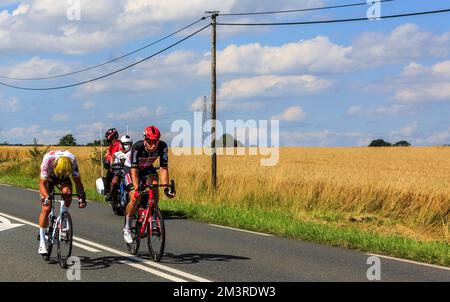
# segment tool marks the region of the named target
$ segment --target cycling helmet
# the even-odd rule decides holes
[[[57,177],[57,178],[62,179],[70,177],[73,171],[72,162],[70,158],[66,157],[62,157],[58,158],[55,165],[54,172]]]
[[[144,139],[148,141],[159,141],[161,136],[161,134],[158,128],[154,126],[150,126],[146,128],[143,133],[144,135]]]
[[[105,138],[106,138],[108,142],[110,142],[114,139],[118,139],[119,135],[117,130],[114,128],[110,128],[112,129],[108,129],[105,134]]]
[[[125,135],[121,137],[120,140],[122,147],[125,153],[129,151],[130,151],[131,147],[133,143],[133,142],[132,138],[128,135]]]

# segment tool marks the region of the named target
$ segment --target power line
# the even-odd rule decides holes
[[[313,21],[293,22],[266,23],[226,23],[218,22],[217,25],[230,26],[267,26],[290,25],[306,25],[315,24],[336,23],[347,22],[360,21],[364,21],[371,20],[366,17],[364,18],[338,19],[332,20]],[[384,19],[404,17],[423,15],[442,13],[450,12],[450,9],[442,9],[444,10],[439,10],[420,12],[393,15],[381,16],[380,15],[379,19]]]
[[[269,11],[261,12],[253,12],[235,13],[217,14],[220,16],[238,16],[259,15],[277,14],[288,13],[301,12],[312,11],[342,8],[360,6],[365,6],[371,4],[366,1],[366,2],[355,3],[339,5],[310,8],[297,9],[287,10]],[[390,2],[396,1],[394,0],[379,0],[381,1],[377,1],[377,3]]]
[[[88,80],[73,84],[55,87],[39,88],[24,87],[12,85],[0,82],[0,84],[7,87],[21,90],[38,91],[42,91],[55,90],[69,88],[82,85],[102,79],[118,73],[137,65],[154,57],[170,49],[195,35],[199,33],[210,26],[212,24],[209,24],[196,31],[182,39],[161,50],[134,63],[122,68],[104,75]]]
[[[45,77],[29,78],[16,78],[12,77],[0,76],[0,79],[16,80],[21,81],[29,81],[44,80],[53,79],[57,78],[64,77],[80,73],[95,69],[103,66],[120,60],[124,58],[132,55],[165,40],[193,26],[201,21],[206,19],[208,17],[202,17],[196,21],[182,28],[151,43],[137,49],[131,52],[125,54],[118,57],[102,63],[86,68],[68,73],[52,76]]]

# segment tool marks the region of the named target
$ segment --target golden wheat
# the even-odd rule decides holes
[[[218,156],[218,176],[219,190],[215,196],[210,195],[210,159],[207,155],[195,156],[171,156],[169,164],[171,175],[176,180],[179,199],[196,203],[225,203],[230,205],[246,207],[256,207],[271,210],[281,210],[300,218],[305,218],[305,212],[333,212],[355,216],[374,216],[380,219],[392,219],[414,229],[433,230],[434,238],[448,240],[450,205],[450,147],[367,148],[298,148],[281,148],[279,164],[273,167],[260,166],[260,156]],[[97,177],[101,174],[100,164],[94,165],[90,159],[93,149],[88,147],[67,148],[78,157],[81,173],[86,184],[93,188]],[[0,147],[0,159],[7,156],[26,160],[29,148]],[[0,169],[9,163],[0,163]]]

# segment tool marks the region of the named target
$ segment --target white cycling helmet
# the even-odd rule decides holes
[[[133,143],[133,142],[132,138],[128,135],[125,135],[120,138],[121,145],[122,144],[123,151],[126,153],[130,150]]]

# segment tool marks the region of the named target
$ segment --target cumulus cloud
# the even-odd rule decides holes
[[[389,135],[393,137],[398,137],[407,138],[412,136],[415,134],[418,127],[418,123],[416,121],[415,123],[408,125],[407,125],[399,130],[396,130],[389,132]]]
[[[241,99],[259,97],[272,98],[283,97],[302,96],[323,91],[329,88],[332,84],[330,81],[324,80],[311,75],[287,76],[261,76],[246,78],[241,78],[229,81],[222,84],[217,97],[222,100]]]
[[[18,98],[14,97],[13,97],[9,99],[4,98],[0,93],[0,112],[16,112],[20,110],[21,108],[20,102],[19,102]]]
[[[446,60],[435,64],[429,67],[414,63],[410,64],[404,68],[401,76],[395,79],[396,90],[395,93],[394,98],[398,103],[409,104],[413,104],[433,102],[450,102],[450,61]]]
[[[283,145],[314,146],[332,146],[355,145],[367,145],[366,142],[372,139],[373,135],[369,133],[353,131],[345,132],[338,132],[327,129],[322,130],[304,131],[280,131],[280,140]]]
[[[286,121],[290,122],[301,121],[305,119],[306,115],[302,107],[298,106],[294,106],[286,109],[285,111],[278,115],[272,116],[271,119],[274,120]]]
[[[69,114],[57,113],[59,114],[55,114],[51,117],[51,121],[56,122],[67,122],[69,119]]]
[[[72,132],[69,130],[64,130],[44,129],[38,125],[32,125],[28,127],[15,127],[8,130],[0,130],[0,136],[13,138],[16,141],[22,141],[26,143],[31,143],[33,138],[37,138],[40,143],[47,144],[56,144],[61,137]]]
[[[82,109],[85,110],[91,110],[96,108],[96,104],[93,102],[84,102],[82,105]]]

